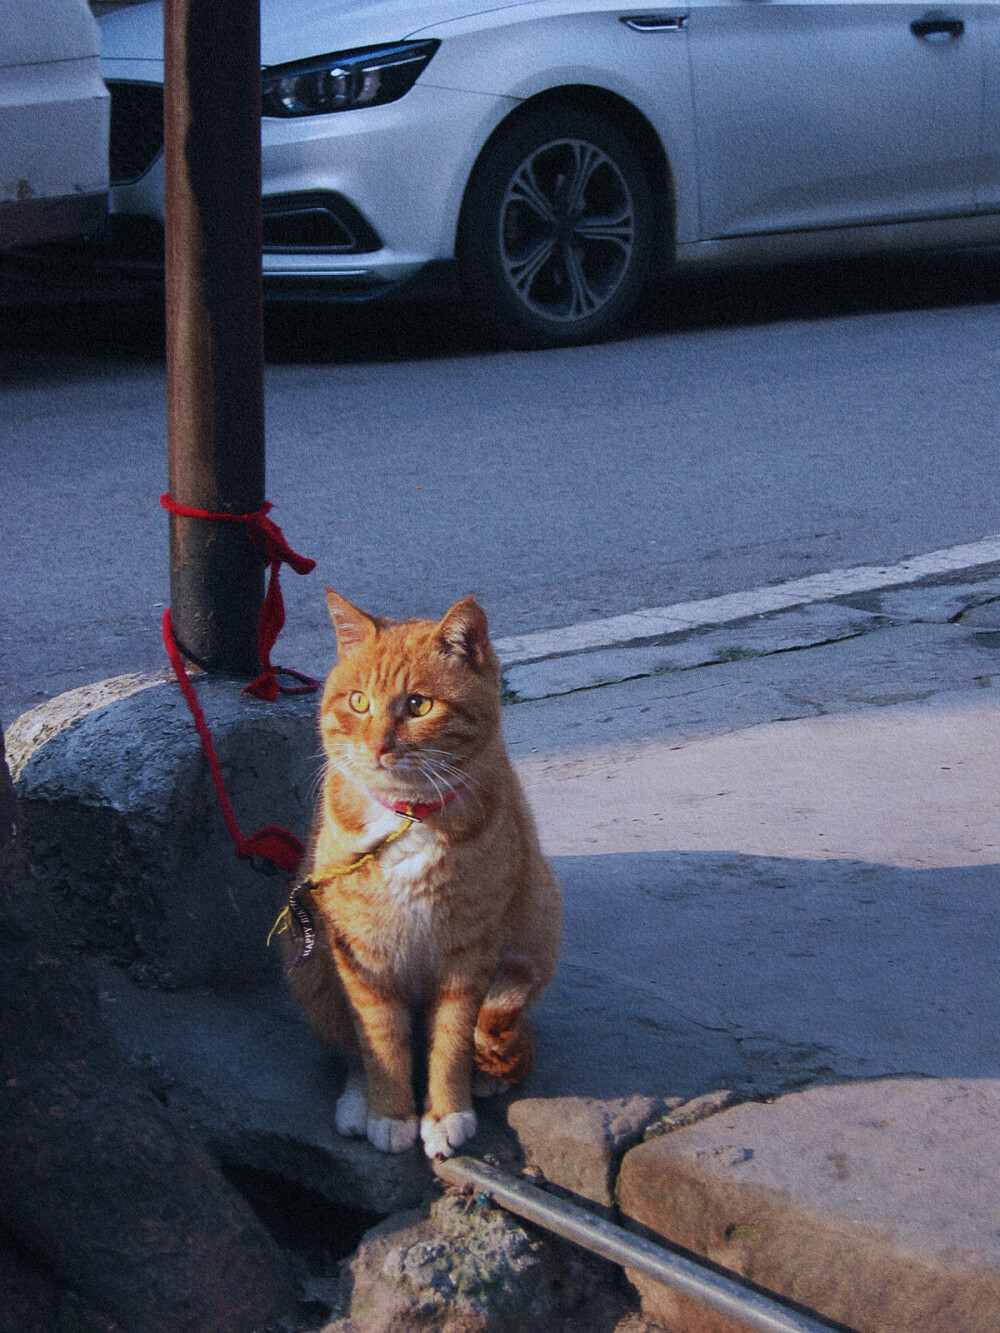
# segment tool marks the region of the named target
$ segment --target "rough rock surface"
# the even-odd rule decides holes
[[[0,746],[0,1101],[0,1324],[24,1333],[60,1328],[64,1312],[82,1330],[92,1326],[84,1311],[67,1309],[64,1298],[76,1290],[125,1333],[255,1333],[292,1306],[294,1293],[287,1262],[240,1194],[224,1178],[208,1155],[125,1064],[104,1030],[93,985],[79,961],[54,949],[33,923],[16,849],[16,831],[10,820],[10,781]]]
[[[276,968],[265,947],[267,934],[283,904],[283,882],[236,860],[187,705],[175,683],[125,689],[136,680],[130,677],[117,693],[113,681],[59,698],[19,718],[7,738],[18,773],[17,792],[23,842],[31,867],[34,893],[49,913],[57,915],[73,946],[130,968],[136,979],[165,985],[244,980]],[[317,765],[316,696],[283,697],[273,705],[241,696],[239,682],[213,677],[196,681],[241,830],[247,834],[265,824],[282,824],[303,837],[309,826]]]
[[[448,1321],[453,1327],[492,1333],[539,1325],[546,1314],[549,1296],[540,1244],[512,1219],[492,1208],[480,1208],[473,1199],[445,1198],[433,1207],[429,1225],[422,1225],[417,1216],[394,1220],[370,1234],[349,1269],[351,1276],[350,1317],[369,1333],[387,1333],[404,1313]],[[472,1210],[485,1216],[468,1216]]]
[[[618,1168],[626,1150],[641,1141],[646,1127],[666,1110],[664,1099],[637,1096],[629,1098],[601,1099],[577,1097],[525,1098],[512,1102],[508,1110],[508,1124],[515,1133],[528,1163],[540,1169],[547,1181],[609,1210],[613,1205]]]
[[[530,1333],[653,1333],[649,1325],[629,1313],[630,1298],[616,1270],[531,1230],[478,1196],[448,1193],[432,1205],[429,1215],[418,1212],[399,1214],[370,1231],[343,1272],[340,1295],[342,1314],[323,1333]]]
[[[240,1194],[227,1183],[206,1151],[124,1067],[102,1032],[95,996],[71,962],[8,941],[0,950],[0,1205],[5,1227],[67,1286],[75,1288],[127,1330],[155,1328],[161,1333],[249,1333],[290,1307],[294,1297],[284,1259]]]
[[[5,737],[7,759],[12,777],[16,781],[21,770],[34,753],[61,731],[76,724],[87,714],[144,690],[163,684],[171,679],[170,667],[157,672],[145,673],[130,673],[108,678],[61,693],[19,716],[11,725]]]
[[[294,1003],[281,982],[227,995],[200,988],[170,991],[136,987],[120,970],[103,964],[98,970],[102,1011],[111,1033],[133,1060],[147,1070],[163,1101],[221,1158],[276,1173],[319,1192],[335,1203],[383,1214],[417,1204],[432,1179],[427,1159],[419,1147],[398,1155],[379,1153],[364,1140],[339,1137],[333,1124],[333,1108],[346,1072],[338,1057],[311,1035]]]
[[[676,1104],[660,1118],[649,1123],[644,1130],[643,1139],[648,1140],[696,1123],[727,1108],[737,1100],[736,1095],[729,1089],[720,1089],[686,1101],[677,1099]]]
[[[861,1333],[995,1333],[1000,1326],[1000,1234],[997,1229],[996,1145],[1000,1131],[1000,1081],[993,1079],[910,1079],[821,1086],[783,1097],[772,1104],[746,1103],[636,1147],[624,1159],[618,1188],[622,1212],[658,1234]],[[637,1278],[646,1314],[666,1324],[673,1333],[738,1333],[739,1326]]]

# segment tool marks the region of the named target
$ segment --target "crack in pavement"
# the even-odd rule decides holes
[[[638,641],[634,636],[615,645],[574,642],[567,629],[565,651],[530,660],[504,659],[503,702],[510,704],[555,697],[702,667],[810,650],[913,623],[960,624],[968,614],[1000,601],[1000,582],[995,561],[987,565],[962,571],[965,581],[956,588],[957,574],[953,571],[930,582],[901,587],[897,584],[832,598],[772,608],[741,617],[725,614],[722,623],[679,624],[676,618],[666,630]],[[713,602],[731,602],[735,595],[689,605],[709,608]],[[595,624],[608,626],[631,619],[623,617]],[[648,615],[651,626],[657,613],[634,613],[635,618]],[[499,640],[498,648],[521,641]],[[757,593],[744,594],[748,606]],[[589,626],[569,627],[582,633]],[[823,575],[796,583],[812,583]],[[657,624],[667,623],[662,615]]]

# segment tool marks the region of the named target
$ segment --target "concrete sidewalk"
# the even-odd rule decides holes
[[[1000,603],[989,603],[956,622],[916,622],[797,652],[779,652],[518,705],[506,711],[509,737],[550,854],[556,856],[566,895],[567,929],[561,972],[538,1014],[543,1033],[555,1037],[538,1073],[539,1089],[608,1096],[640,1091],[692,1096],[734,1083],[754,1094],[772,1093],[811,1078],[915,1073],[982,1077],[1000,1074],[1000,1046],[993,1022],[1000,990],[993,963],[1000,836],[995,767],[1000,747],[1000,664],[993,621]],[[928,589],[927,607],[940,600],[941,589]]]
[[[927,703],[797,721],[778,721],[678,745],[667,740],[611,755],[597,752],[522,765],[547,850],[555,855],[565,894],[567,926],[561,971],[540,1012],[540,1024],[551,1047],[537,1076],[539,1091],[573,1090],[603,1096],[653,1091],[690,1095],[733,1084],[759,1095],[814,1077],[914,1073],[984,1076],[1000,1072],[1000,1035],[991,1021],[1000,995],[995,959],[1000,821],[994,773],[1000,746],[1000,701],[978,692],[937,695]]]
[[[548,852],[555,855],[566,898],[567,931],[560,973],[538,1011],[542,1059],[529,1091],[540,1098],[567,1092],[604,1098],[643,1093],[690,1098],[724,1087],[743,1103],[687,1127],[677,1113],[645,1130],[650,1141],[625,1153],[615,1195],[623,1213],[676,1243],[863,1333],[985,1333],[1000,1327],[1000,1183],[992,1167],[1000,1114],[998,927],[1000,692],[997,603],[930,619],[942,589],[924,594],[928,618],[799,652],[782,652],[518,705],[508,713],[511,737]],[[639,1280],[645,1311],[675,1333],[737,1333],[738,1325]],[[563,1174],[574,1150],[552,1117],[522,1102],[516,1118],[528,1127],[529,1156]]]
[[[725,630],[733,649],[712,647],[711,663],[529,700],[504,709],[508,739],[565,891],[566,932],[559,974],[536,1012],[540,1061],[528,1084],[492,1112],[472,1151],[510,1151],[505,1116],[521,1149],[554,1182],[607,1205],[624,1154],[619,1203],[646,1226],[864,1332],[1000,1328],[999,1186],[987,1159],[1000,1087],[1000,971],[996,966],[1000,829],[995,774],[1000,735],[1000,589],[949,584],[906,590],[906,615],[884,601],[818,609],[832,625],[867,618],[864,629],[788,652],[788,626],[760,620]],[[156,1070],[165,1097],[234,1159],[274,1168],[347,1202],[381,1211],[407,1203],[426,1181],[423,1162],[382,1158],[331,1133],[328,1106],[340,1076],[334,1060],[311,1045],[279,988],[269,982],[235,998],[202,989],[140,991],[122,972],[106,967],[102,982],[107,1018],[125,1047]],[[764,1216],[816,1214],[816,1189],[823,1197],[822,1245],[802,1252],[817,1281],[788,1259],[787,1233],[772,1264]],[[788,1142],[802,1142],[803,1125],[827,1125],[801,1159],[834,1165],[792,1176],[765,1170],[772,1121]],[[908,1305],[845,1300],[833,1272],[840,1253],[852,1292],[907,1274]],[[649,1299],[673,1333],[726,1329],[685,1308],[662,1309]],[[694,1125],[681,1104],[724,1090],[702,1110],[749,1102]],[[702,1201],[680,1220],[665,1207],[682,1175],[691,1197]],[[762,1163],[740,1192],[717,1164]],[[902,1162],[907,1188],[892,1193],[893,1169],[875,1177],[871,1163]],[[863,1271],[847,1257],[876,1244],[883,1261]],[[831,1201],[827,1185],[846,1169],[855,1193]],[[833,1145],[831,1125],[851,1121],[852,1148]],[[855,1206],[866,1190],[883,1200],[873,1213]],[[976,1291],[959,1317],[954,1292]],[[947,1094],[948,1115],[932,1113],[935,1097]],[[646,1185],[666,1180],[659,1207]],[[861,1109],[840,1088],[864,1088]]]

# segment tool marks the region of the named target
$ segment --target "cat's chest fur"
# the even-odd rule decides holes
[[[401,837],[385,847],[379,858],[382,877],[391,896],[402,906],[404,902],[415,897],[423,897],[439,877],[448,853],[448,846],[443,837],[434,830],[418,823],[411,826]]]
[[[419,891],[429,887],[447,856],[448,844],[444,837],[433,828],[420,822],[413,822],[401,831],[401,817],[392,811],[378,807],[366,820],[362,850],[376,852],[382,878],[391,897],[405,900],[409,890]]]
[[[369,944],[378,948],[395,978],[415,1000],[421,999],[441,953],[442,903],[439,891],[447,873],[448,843],[434,828],[415,822],[399,837],[383,847],[378,856],[378,873],[373,889]],[[366,826],[366,832],[375,844],[399,829],[399,817],[386,810],[387,821],[378,816]]]

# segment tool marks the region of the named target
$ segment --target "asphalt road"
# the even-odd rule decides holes
[[[270,497],[291,544],[320,562],[311,578],[284,577],[290,621],[276,659],[321,673],[333,650],[321,589],[326,582],[367,608],[389,615],[436,614],[470,590],[480,595],[498,636],[746,588],[844,565],[887,561],[999,532],[1000,266],[993,256],[797,267],[776,272],[691,277],[657,302],[619,342],[581,349],[526,353],[492,348],[453,305],[283,309],[269,315],[266,375]],[[157,625],[167,598],[166,522],[156,498],[166,487],[163,334],[155,308],[122,305],[0,310],[0,715],[6,721],[56,692],[121,671],[162,665]]]

